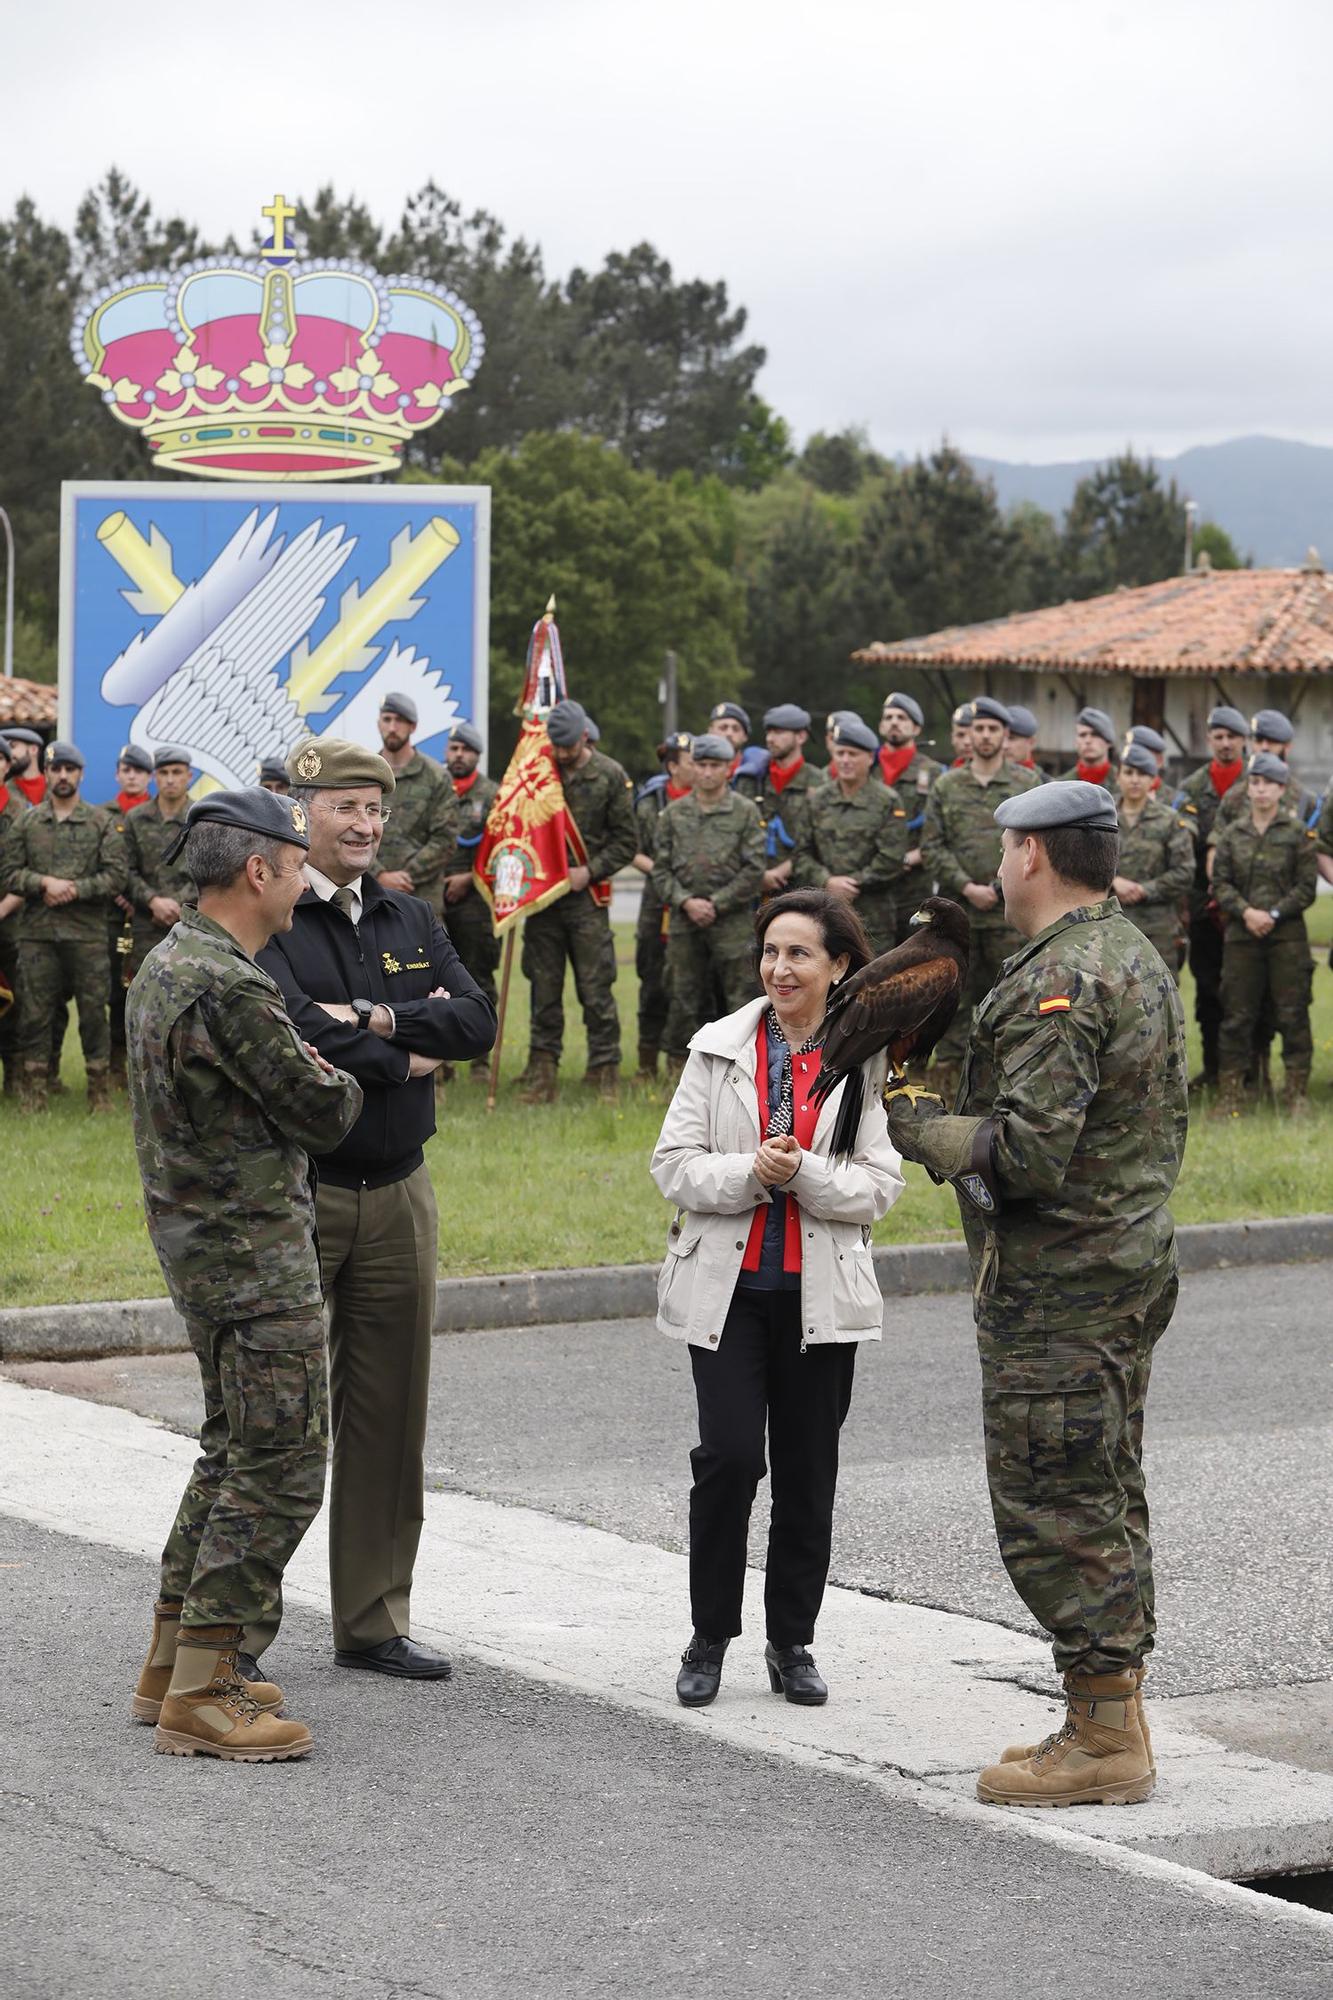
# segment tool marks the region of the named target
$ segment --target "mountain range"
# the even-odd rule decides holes
[[[1200,518],[1214,521],[1228,532],[1241,556],[1263,567],[1300,565],[1312,544],[1333,567],[1333,448],[1258,435],[1188,449],[1177,456],[1154,459],[1163,480],[1174,479],[1183,496],[1199,503]],[[993,481],[1002,507],[1029,501],[1058,517],[1066,511],[1078,482],[1106,459],[1044,464],[1013,463],[968,454],[972,467]]]

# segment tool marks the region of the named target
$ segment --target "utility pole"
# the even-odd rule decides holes
[[[13,535],[9,518],[4,509],[0,507],[0,522],[3,526],[7,549],[4,650],[3,670],[5,678],[13,678],[13,667],[14,600],[15,582],[15,556]]]
[[[1188,575],[1193,572],[1193,548],[1196,517],[1199,511],[1198,504],[1188,499],[1185,503],[1185,533],[1183,574]]]
[[[678,723],[677,672],[677,656],[674,650],[668,650],[664,656],[664,671],[659,683],[658,698],[663,710],[663,734],[666,739],[677,733]]]

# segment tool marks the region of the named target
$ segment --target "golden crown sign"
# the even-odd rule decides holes
[[[423,278],[382,275],[353,259],[302,260],[288,230],[296,211],[280,194],[261,211],[272,224],[270,239],[254,258],[219,257],[195,261],[172,273],[137,273],[102,289],[78,314],[71,337],[76,365],[116,418],[140,432],[156,462],[173,470],[221,479],[349,478],[397,471],[407,441],[439,420],[451,397],[468,387],[484,355],[484,337],[478,318],[456,294]]]

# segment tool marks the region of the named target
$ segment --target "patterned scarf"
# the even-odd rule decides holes
[[[826,1022],[822,1022],[816,1031],[794,1052],[787,1043],[774,1008],[770,1004],[766,1017],[767,1034],[783,1044],[784,1052],[779,1104],[770,1115],[766,1134],[768,1138],[790,1135],[794,1128],[794,1100],[793,1055],[804,1055],[821,1047],[826,1033]]]

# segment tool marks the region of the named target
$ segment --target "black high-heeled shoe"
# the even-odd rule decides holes
[[[801,1644],[777,1649],[770,1641],[764,1650],[771,1691],[783,1694],[788,1702],[799,1705],[822,1705],[827,1702],[829,1691],[807,1647]]]
[[[676,1694],[682,1705],[694,1707],[708,1705],[715,1699],[719,1689],[723,1662],[729,1639],[710,1640],[695,1632],[682,1658],[682,1664],[676,1680]]]

